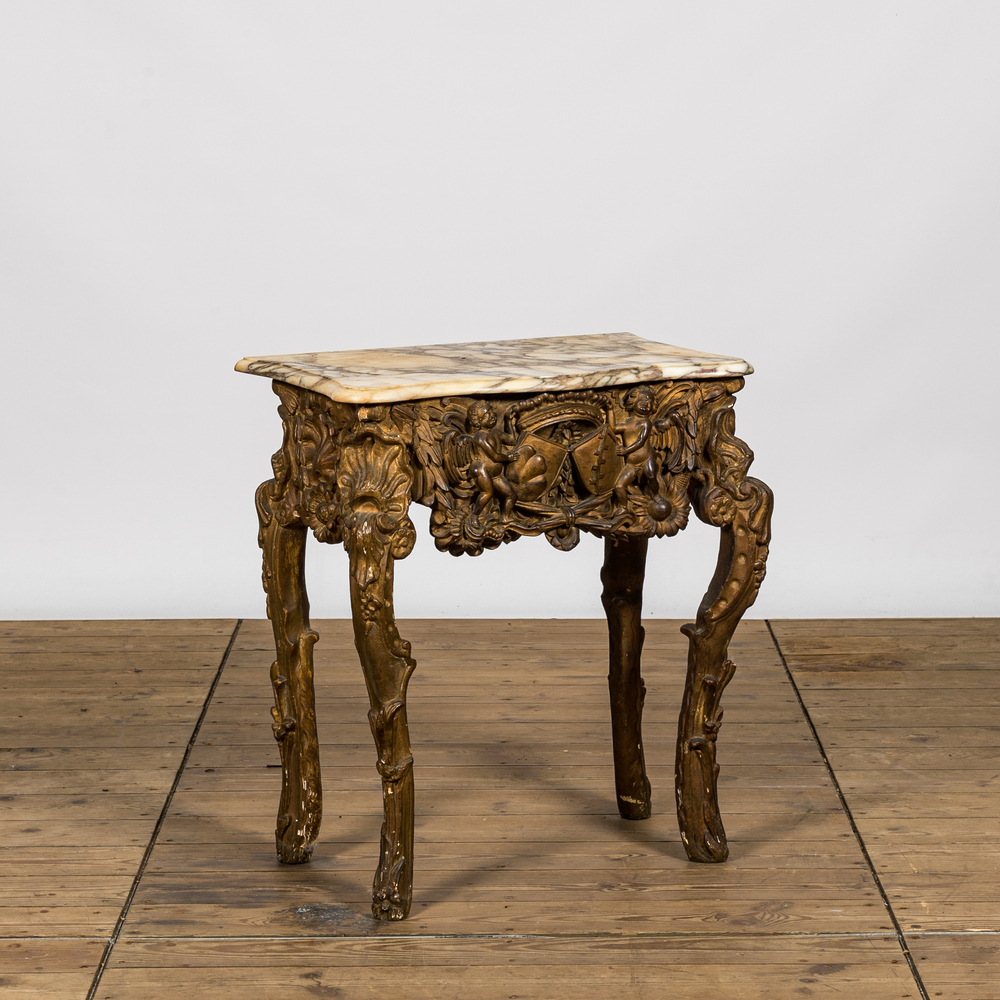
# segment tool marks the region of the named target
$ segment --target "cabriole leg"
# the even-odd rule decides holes
[[[639,820],[651,815],[651,791],[645,768],[641,731],[641,720],[645,691],[640,671],[640,660],[645,630],[640,623],[647,538],[638,538],[615,541],[606,537],[604,563],[601,573],[603,586],[602,601],[607,617],[609,632],[609,684],[617,803],[620,814],[624,819]]]
[[[306,529],[303,525],[285,526],[272,517],[265,482],[258,492],[267,608],[275,639],[276,658],[270,670],[276,705],[272,709],[274,735],[279,745],[282,767],[282,790],[276,826],[276,847],[279,860],[285,863],[301,863],[309,860],[320,827],[322,812],[321,784],[314,698],[312,648],[319,635],[310,628],[304,569]]]
[[[384,412],[381,407],[361,407],[358,428],[348,437],[338,470],[339,498],[344,528],[344,541],[350,556],[350,584],[355,642],[366,680],[371,706],[369,717],[378,755],[377,768],[382,779],[384,812],[379,863],[373,883],[372,914],[377,920],[405,919],[411,906],[413,873],[414,806],[413,765],[406,716],[406,688],[416,662],[410,657],[410,645],[400,639],[393,611],[393,561],[410,553],[416,534],[407,513],[410,496],[411,472],[403,443],[378,423]]]
[[[678,817],[681,835],[688,857],[695,862],[725,862],[729,852],[717,798],[716,740],[722,720],[721,695],[737,669],[728,656],[728,644],[742,616],[755,599],[765,571],[771,504],[770,490],[757,480],[745,479],[738,502],[715,491],[695,505],[702,519],[721,526],[720,552],[715,574],[699,609],[696,623],[683,626],[682,632],[690,638],[686,684],[679,722],[675,775]]]

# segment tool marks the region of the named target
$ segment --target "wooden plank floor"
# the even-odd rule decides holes
[[[852,816],[931,996],[982,998],[1000,996],[1000,628],[996,619],[884,621],[874,620],[774,621],[773,631],[848,803]]]
[[[400,625],[418,660],[409,698],[417,796],[415,901],[409,921],[382,925],[369,917],[370,880],[377,855],[381,805],[364,689],[347,621],[319,622],[316,653],[325,804],[324,827],[312,864],[284,867],[275,863],[272,833],[280,776],[269,716],[270,631],[264,621],[30,622],[0,624],[5,731],[0,738],[0,985],[6,998],[172,1000],[181,991],[204,998],[373,997],[387,994],[439,1000],[659,998],[944,997],[966,1000],[1000,998],[1000,622],[980,620],[745,621],[730,648],[739,672],[724,696],[720,796],[733,854],[726,865],[692,865],[683,856],[672,808],[673,741],[687,644],[672,621],[648,621],[643,669],[648,690],[644,726],[655,816],[639,824],[622,821],[615,810],[606,687],[606,627],[602,621],[407,621]]]
[[[126,902],[236,622],[218,621],[41,622],[0,622],[0,671],[4,724],[0,733],[0,983],[4,997],[85,998]]]

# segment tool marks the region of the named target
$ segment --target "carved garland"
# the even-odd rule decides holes
[[[742,387],[743,379],[659,383],[523,397],[457,397],[373,406],[352,406],[276,381],[284,434],[282,446],[271,459],[275,477],[261,488],[267,491],[266,517],[310,527],[319,541],[351,543],[352,537],[367,533],[404,554],[412,547],[413,528],[404,511],[410,499],[432,508],[431,531],[439,550],[476,555],[522,536],[544,534],[553,546],[567,551],[577,544],[581,530],[612,538],[670,536],[685,528],[693,500],[698,517],[718,527],[731,523],[737,506],[750,508],[752,530],[765,532],[755,519],[764,501],[755,480],[745,478],[753,453],[734,435],[733,394]],[[375,498],[390,499],[373,519]],[[376,444],[388,462],[369,454]]]

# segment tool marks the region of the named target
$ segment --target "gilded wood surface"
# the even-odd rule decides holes
[[[609,635],[609,686],[617,805],[622,818],[638,820],[651,816],[651,789],[647,776],[642,742],[641,723],[645,689],[640,673],[640,659],[645,633],[640,621],[647,538],[617,541],[610,539],[605,540],[605,560],[601,575],[604,586],[602,601],[608,621]]]
[[[411,552],[416,534],[407,513],[411,500],[431,507],[431,532],[440,551],[474,556],[525,535],[543,535],[557,549],[573,549],[583,530],[606,538],[603,599],[609,626],[609,682],[619,810],[624,818],[645,819],[652,809],[642,750],[641,593],[647,539],[675,534],[687,525],[690,511],[721,530],[719,562],[694,624],[683,627],[690,640],[687,682],[679,724],[676,767],[677,807],[682,839],[692,861],[723,861],[729,852],[717,802],[716,739],[722,719],[721,696],[735,669],[727,654],[730,637],[764,578],[772,500],[768,487],[746,474],[754,455],[735,434],[734,395],[744,384],[739,377],[515,396],[455,397],[373,405],[349,405],[275,381],[284,431],[282,447],[272,458],[274,477],[258,489],[265,586],[276,645],[274,731],[281,746],[284,783],[277,827],[278,856],[284,861],[307,861],[320,825],[321,799],[312,686],[312,643],[303,570],[305,532],[310,529],[321,542],[343,542],[349,553],[355,642],[369,690],[371,723],[383,785],[384,815],[380,858],[373,889],[373,914],[382,919],[402,919],[409,911],[412,890],[413,774],[406,718],[406,686],[415,664],[396,627],[392,603],[393,562]]]

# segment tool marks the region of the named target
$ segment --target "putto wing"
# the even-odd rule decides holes
[[[445,470],[450,480],[455,481],[464,478],[473,459],[473,437],[467,433],[451,429],[444,437],[443,446]]]
[[[417,467],[414,483],[414,497],[420,502],[427,504],[451,506],[448,495],[449,489],[443,468],[442,435],[444,429],[442,408],[429,403],[419,403],[409,408],[413,418],[413,446]]]

